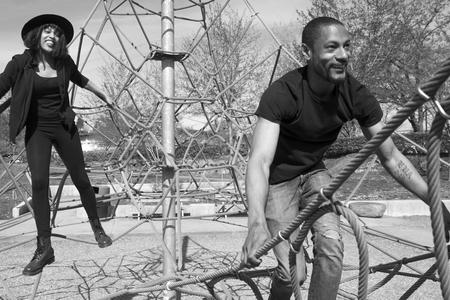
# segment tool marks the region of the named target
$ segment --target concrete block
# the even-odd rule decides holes
[[[12,208],[12,217],[15,218],[28,212],[29,212],[28,206],[23,201],[17,205],[16,206]],[[32,198],[30,197],[28,197],[27,200],[30,204],[31,206],[31,202]]]
[[[416,216],[430,216],[430,211],[429,206],[419,199],[399,199],[397,200],[382,200],[360,201],[351,201],[347,203],[348,207],[351,203],[357,202],[380,203],[385,205],[386,209],[383,216],[395,217]],[[445,199],[441,201],[446,205],[446,206],[450,211],[450,200]]]
[[[379,218],[383,216],[386,210],[386,205],[383,203],[372,203],[368,201],[364,201],[360,202],[353,202],[349,204],[349,208],[353,211],[360,217],[366,217]]]
[[[198,204],[194,204],[184,205],[183,208],[185,214],[189,214],[190,216],[194,216],[211,215],[216,213],[215,208],[215,204],[213,203],[196,203]]]
[[[119,204],[116,210],[115,216],[120,217],[137,217],[139,213],[139,210],[143,215],[152,214],[162,214],[162,209],[161,205],[155,212],[155,206],[151,205],[141,205],[140,209],[139,209],[135,206],[132,204],[127,204],[123,205]]]
[[[98,202],[97,205],[97,211],[99,218],[108,218],[112,217],[112,213],[113,207],[111,203],[109,202]],[[108,195],[110,192],[110,187],[108,186],[93,186],[94,191],[96,196],[101,196]],[[76,209],[76,213],[77,217],[85,219],[87,218],[87,214],[84,208],[85,207],[81,207]]]
[[[135,206],[130,204],[125,204],[127,205],[118,205],[115,215],[118,217],[132,217],[134,213],[135,214],[138,214],[138,210]]]

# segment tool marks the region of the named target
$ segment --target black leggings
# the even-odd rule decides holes
[[[48,192],[49,190],[49,171],[52,145],[54,146],[69,172],[70,176],[80,195],[81,201],[87,213],[89,219],[93,219],[98,218],[96,206],[96,201],[95,194],[85,169],[85,165],[79,135],[77,129],[72,135],[59,124],[58,125],[42,126],[27,126],[25,140],[27,159],[31,174],[32,186],[32,200],[38,236],[51,236],[50,221],[50,208]]]

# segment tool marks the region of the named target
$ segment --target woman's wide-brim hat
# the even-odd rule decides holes
[[[70,21],[63,17],[58,15],[52,14],[44,14],[35,17],[26,22],[22,29],[21,34],[22,39],[24,39],[27,33],[39,26],[47,24],[54,24],[60,27],[64,33],[67,44],[72,40],[74,34],[74,30],[72,25]]]

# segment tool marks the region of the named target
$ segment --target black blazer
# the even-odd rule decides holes
[[[14,143],[17,136],[25,126],[32,97],[33,85],[33,76],[34,68],[37,64],[32,58],[31,51],[27,49],[21,54],[15,55],[8,63],[4,71],[0,75],[0,98],[3,97],[11,88],[12,96],[0,106],[0,113],[10,105],[9,132],[10,140]],[[57,77],[59,81],[59,90],[62,101],[60,108],[61,115],[70,115],[73,120],[64,120],[65,123],[73,122],[74,114],[64,114],[67,110],[71,110],[67,91],[69,84],[69,80],[83,88],[89,80],[79,72],[72,58],[68,55],[62,62],[60,66],[57,70]]]

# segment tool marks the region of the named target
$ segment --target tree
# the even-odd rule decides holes
[[[402,0],[313,0],[311,8],[305,12],[298,12],[300,22],[304,24],[314,17],[325,15],[335,17],[342,21],[348,28],[352,35],[352,63],[350,67],[352,73],[362,82],[367,85],[377,97],[381,103],[386,103],[396,106],[401,106],[412,97],[416,87],[424,80],[428,78],[436,68],[436,63],[444,59],[450,45],[449,31],[450,27],[450,2],[443,0],[420,1]],[[422,107],[408,119],[414,131],[421,132],[425,129],[425,121],[426,107]]]
[[[206,34],[199,41],[196,36],[186,38],[183,44],[183,48],[188,50],[190,57],[183,62],[185,73],[178,76],[180,93],[192,97],[216,99],[214,103],[208,104],[193,104],[184,106],[184,112],[189,112],[193,114],[202,114],[209,118],[211,131],[202,131],[202,138],[204,142],[222,144],[224,149],[228,150],[231,145],[235,145],[238,139],[238,134],[242,129],[235,126],[250,127],[250,115],[255,111],[262,93],[269,82],[268,61],[263,62],[262,55],[263,50],[258,42],[260,37],[260,32],[254,26],[252,20],[228,7],[223,10],[217,3],[210,4],[204,16],[203,24]],[[182,144],[191,142],[192,138],[188,136],[182,141],[182,135],[178,135],[178,142]]]
[[[119,62],[111,58],[107,63],[98,69],[102,75],[102,88],[110,100],[115,102],[119,108],[137,120],[143,122],[153,117],[153,114],[160,102],[161,96],[154,90],[160,90],[160,65],[154,62],[145,63],[139,71],[138,69],[139,77],[135,76],[129,69],[124,66],[126,63],[123,59]],[[111,138],[121,138],[131,127],[123,119],[119,113],[112,111],[104,114],[93,114],[86,117],[101,131]],[[81,104],[88,107],[94,106],[93,103],[104,105],[98,98],[90,93],[84,93],[85,97],[82,97]],[[130,119],[129,123],[134,123]]]
[[[206,35],[190,53],[195,59],[188,59],[184,63],[187,74],[181,77],[181,88],[186,94],[198,97],[214,97],[225,89],[227,90],[218,101],[226,108],[244,108],[251,111],[255,109],[255,95],[260,88],[263,71],[259,68],[246,75],[245,79],[234,85],[235,81],[259,64],[260,57],[259,48],[257,42],[260,35],[254,28],[250,19],[229,8],[222,11],[218,4],[211,4],[208,8],[204,21],[204,29],[211,27]],[[193,37],[185,39],[183,48],[189,49]],[[189,75],[190,79],[185,76]]]

